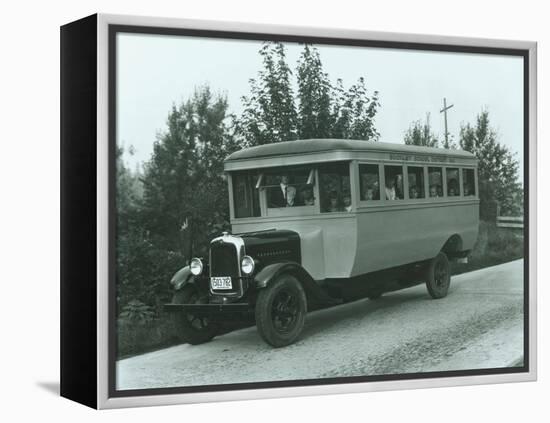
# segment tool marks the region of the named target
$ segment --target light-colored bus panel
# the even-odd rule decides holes
[[[461,251],[472,249],[477,237],[479,206],[477,200],[469,202],[451,202],[436,204],[425,204],[418,207],[394,206],[348,214],[339,213],[331,215],[325,214],[315,217],[290,219],[286,218],[257,220],[253,222],[234,221],[233,228],[235,233],[273,229],[283,229],[292,230],[300,234],[301,244],[302,265],[316,281],[328,278],[347,278],[411,263],[425,260],[435,257],[451,236],[458,235],[462,241]]]
[[[356,256],[361,259],[356,260],[352,272],[353,276],[415,262],[433,258],[441,249],[449,238],[457,233],[462,239],[462,251],[472,249],[477,237],[479,207],[476,201],[468,203],[443,203],[436,205],[426,204],[426,207],[385,207],[375,211],[357,213],[357,237]]]
[[[295,231],[299,234],[301,242],[302,265],[315,280],[322,280],[328,278],[345,278],[350,277],[355,264],[357,239],[357,222],[355,214],[336,213],[327,217],[327,213],[316,218],[285,220],[272,219],[246,223],[237,221],[233,222],[233,232],[238,233],[274,229],[283,229]]]

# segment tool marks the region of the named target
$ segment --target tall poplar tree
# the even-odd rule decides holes
[[[297,69],[298,95],[298,137],[302,139],[313,138],[327,138],[333,136],[332,131],[333,117],[331,113],[331,92],[332,88],[327,73],[323,72],[320,56],[317,50],[306,44],[301,54]]]
[[[237,124],[238,131],[242,134],[247,145],[258,145],[296,139],[297,135],[297,116],[291,82],[292,73],[286,62],[286,56],[284,46],[280,43],[264,43],[259,52],[262,58],[263,68],[259,73],[258,79],[250,79],[250,95],[242,97],[244,108],[242,115]]]
[[[264,43],[260,51],[263,61],[263,67],[260,71],[257,79],[250,79],[250,95],[242,97],[244,111],[236,122],[237,134],[246,146],[308,138],[337,138],[370,140],[375,141],[380,137],[375,127],[374,118],[380,105],[377,90],[369,96],[364,77],[359,78],[357,82],[345,90],[342,80],[337,80],[336,86],[331,85],[329,75],[324,72],[319,52],[314,46],[305,45],[297,65],[296,76],[297,94],[294,95],[290,78],[293,74],[287,64],[284,46],[280,43]]]

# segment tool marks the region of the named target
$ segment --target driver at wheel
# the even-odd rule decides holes
[[[290,207],[294,206],[296,195],[296,188],[290,185],[289,184],[289,177],[286,175],[282,175],[280,181],[279,187],[275,187],[271,190],[270,201],[270,207]]]

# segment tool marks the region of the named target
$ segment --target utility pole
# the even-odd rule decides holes
[[[444,147],[448,149],[449,148],[448,135],[447,115],[447,111],[455,105],[452,104],[448,106],[447,105],[446,98],[444,98],[443,101],[443,109],[440,110],[440,113],[444,113],[445,136],[445,143]]]

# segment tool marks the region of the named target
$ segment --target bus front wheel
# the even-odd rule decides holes
[[[281,347],[286,346],[294,342],[300,334],[304,326],[307,310],[307,302],[305,293],[300,283],[294,276],[287,274],[283,274],[267,287],[260,291],[257,300],[255,308],[255,314],[257,329],[263,340],[274,347]]]
[[[445,253],[441,252],[434,258],[430,262],[427,271],[426,283],[427,289],[431,297],[435,299],[439,299],[444,297],[447,295],[450,284],[450,263]]]

